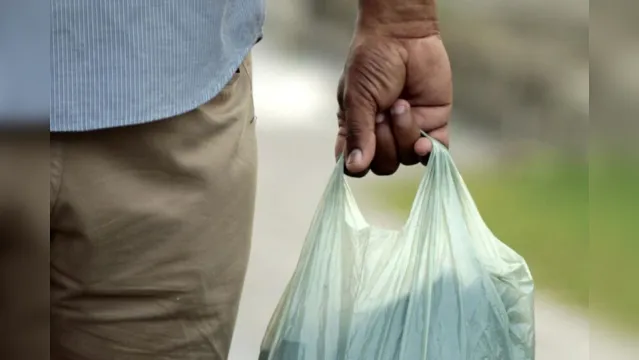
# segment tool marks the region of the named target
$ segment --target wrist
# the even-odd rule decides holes
[[[435,0],[359,0],[359,10],[357,24],[357,29],[385,36],[413,38],[422,37],[439,34],[438,18],[437,17]]]

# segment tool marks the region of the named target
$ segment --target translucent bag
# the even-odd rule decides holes
[[[432,139],[433,149],[406,225],[399,231],[376,228],[366,223],[357,206],[343,175],[343,160],[338,161],[308,233],[297,267],[273,315],[262,343],[259,360],[534,360],[533,280],[524,259],[496,238],[483,222],[469,193],[446,148]]]

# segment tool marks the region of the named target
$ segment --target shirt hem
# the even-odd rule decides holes
[[[232,78],[238,68],[239,68],[256,43],[254,42],[243,50],[240,57],[232,67],[226,70],[223,80],[205,88],[201,97],[182,106],[169,110],[158,111],[154,116],[132,118],[130,117],[126,119],[110,121],[108,123],[96,124],[93,126],[86,126],[86,123],[77,123],[70,126],[60,126],[50,123],[49,130],[52,133],[71,133],[95,131],[117,128],[133,126],[146,124],[164,120],[187,113],[197,108],[215,98],[224,88]],[[255,39],[260,39],[263,35],[260,31]]]

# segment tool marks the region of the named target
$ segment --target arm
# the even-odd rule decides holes
[[[404,38],[413,38],[430,36],[439,33],[438,22],[436,11],[436,0],[359,0],[359,14],[357,23],[357,27],[363,31],[372,32],[381,35]]]

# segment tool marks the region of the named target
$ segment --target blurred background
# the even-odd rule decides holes
[[[639,22],[635,21],[639,8],[637,0],[459,0],[438,2],[443,36],[452,61],[455,93],[451,151],[487,224],[495,234],[527,259],[538,286],[537,310],[538,360],[639,359],[639,219],[636,208],[639,203],[639,120]],[[332,157],[336,126],[335,89],[347,51],[356,12],[356,0],[266,0],[268,10],[265,37],[253,52],[255,105],[258,118],[260,168],[254,242],[230,360],[255,360],[267,323],[295,267],[310,222],[334,164]],[[5,51],[0,58],[0,108],[26,108],[34,111],[34,125],[44,124],[49,94],[48,6],[39,0],[2,0],[0,11],[17,2],[38,10],[39,18],[5,17],[0,23],[0,46],[20,34],[39,51],[24,55],[14,51]],[[399,227],[405,219],[423,169],[415,166],[388,178],[369,177],[349,181],[368,220],[377,226]],[[11,123],[0,131],[0,166],[8,175],[28,164],[48,172],[48,158],[40,155],[11,156],[24,140],[11,132]],[[37,269],[18,269],[25,265],[13,261],[0,275],[23,284],[37,283],[23,279],[47,273]],[[46,184],[32,185],[28,181],[15,193],[45,200]],[[0,330],[5,340],[14,323],[3,317]],[[12,116],[14,110],[0,114],[0,124]],[[26,294],[25,299],[46,299],[40,293]],[[41,172],[25,178],[46,179]],[[0,200],[15,198],[4,193]]]
[[[626,36],[632,27],[623,25],[632,2],[624,9],[601,5],[601,49],[591,49],[589,2],[585,0],[456,1],[439,3],[442,33],[453,67],[455,96],[451,151],[487,224],[499,238],[527,258],[538,287],[537,312],[538,360],[639,359],[639,292],[636,285],[639,272],[636,211],[639,171],[633,134],[638,122],[630,115],[636,113],[639,90],[636,36]],[[267,0],[268,12],[264,40],[254,49],[254,92],[260,141],[260,169],[254,244],[231,360],[254,359],[269,318],[293,270],[314,211],[333,166],[332,153],[336,127],[335,89],[348,47],[356,11],[356,1],[330,0]],[[406,217],[423,169],[409,168],[390,178],[369,177],[350,181],[366,217],[375,225],[400,226]],[[590,127],[590,55],[604,123]]]

